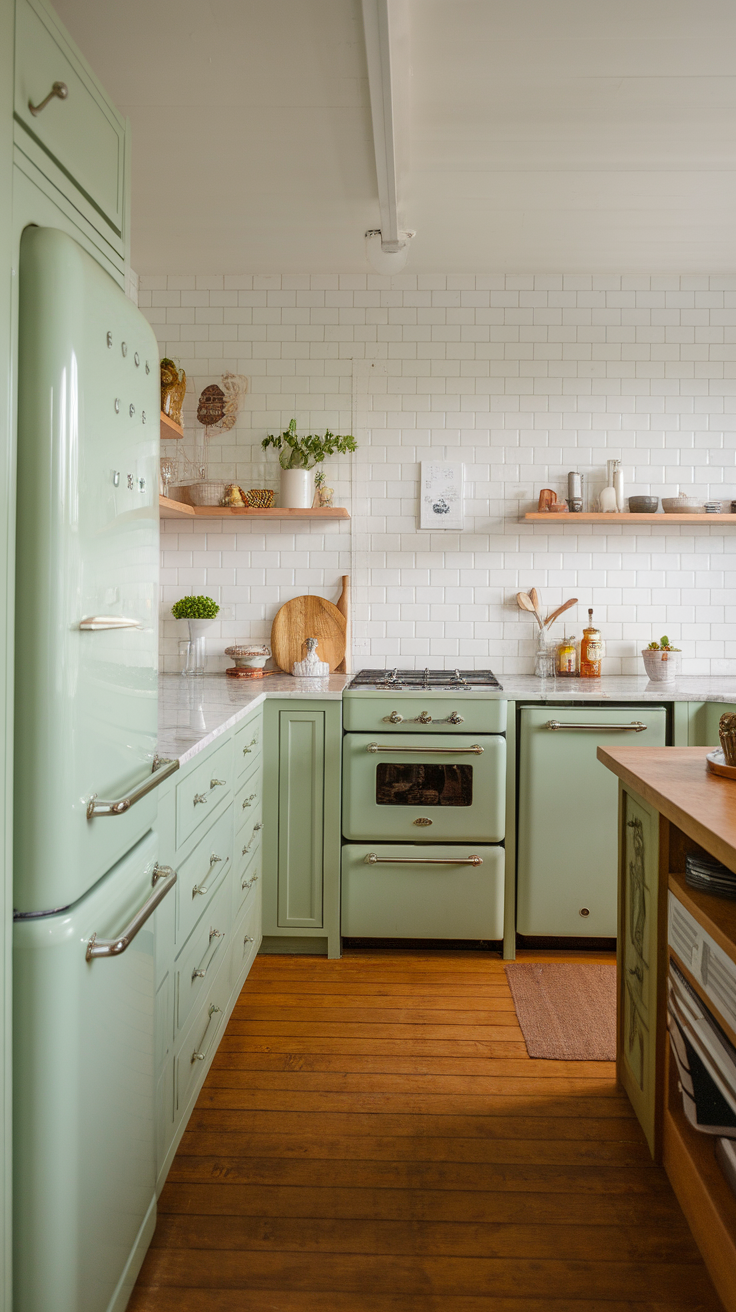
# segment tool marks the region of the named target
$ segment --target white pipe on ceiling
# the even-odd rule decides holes
[[[381,249],[385,255],[403,251],[412,234],[401,229],[399,190],[401,176],[397,146],[397,108],[402,88],[397,85],[397,75],[407,71],[398,68],[397,48],[405,38],[406,22],[404,0],[361,0],[364,25],[381,226]]]

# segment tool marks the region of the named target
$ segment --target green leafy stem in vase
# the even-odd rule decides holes
[[[177,619],[214,619],[217,615],[220,608],[210,597],[200,596],[185,596],[173,604],[171,613]]]
[[[272,446],[279,452],[279,463],[283,469],[301,469],[308,470],[323,462],[326,458],[336,453],[344,454],[357,450],[357,442],[352,435],[335,435],[328,428],[323,437],[314,434],[299,438],[296,429],[296,420],[292,418],[287,429],[278,435],[270,435],[262,440],[262,446],[265,450]]]

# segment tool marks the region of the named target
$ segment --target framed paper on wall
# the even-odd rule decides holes
[[[461,530],[463,526],[464,466],[461,462],[449,462],[421,461],[420,466],[420,529],[446,529]]]

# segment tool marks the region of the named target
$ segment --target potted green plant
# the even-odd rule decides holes
[[[188,620],[189,640],[186,657],[182,674],[205,674],[206,642],[204,631],[216,617],[220,608],[210,597],[199,595],[197,596],[186,596],[175,602],[171,609],[172,615],[177,619]]]
[[[335,435],[328,428],[323,436],[313,435],[298,437],[296,419],[292,419],[286,429],[278,435],[269,435],[261,441],[264,451],[273,446],[279,453],[279,463],[281,467],[281,505],[285,508],[309,508],[312,504],[314,493],[314,481],[311,471],[327,457],[337,453],[343,454],[357,450],[357,442],[352,435]]]
[[[646,672],[650,680],[654,682],[673,682],[678,674],[680,649],[672,646],[668,637],[664,634],[659,643],[653,640],[642,653]]]

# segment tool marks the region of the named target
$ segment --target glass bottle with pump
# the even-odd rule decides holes
[[[580,678],[599,678],[601,674],[601,663],[603,655],[603,642],[601,633],[593,624],[593,610],[589,607],[588,614],[589,618],[588,625],[584,630],[580,650]]]
[[[578,654],[574,637],[565,637],[558,645],[556,659],[556,677],[576,677],[578,673]]]

